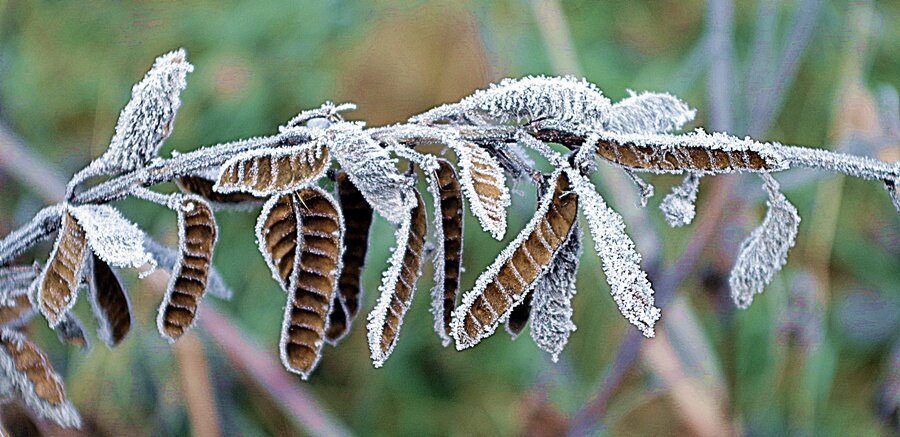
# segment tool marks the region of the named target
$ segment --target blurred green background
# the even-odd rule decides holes
[[[699,110],[695,124],[787,143],[833,148],[900,161],[896,87],[900,86],[900,2],[788,1],[734,2],[732,48],[706,44],[729,2],[675,1],[283,1],[279,2],[167,1],[0,1],[0,121],[65,178],[104,151],[132,87],[160,54],[184,46],[193,65],[174,132],[162,154],[272,132],[292,115],[328,100],[357,102],[360,109],[349,116],[376,125],[397,122],[437,104],[452,101],[503,77],[580,72],[614,100],[627,96],[627,89],[674,92]],[[577,327],[559,364],[554,364],[525,335],[513,342],[504,331],[463,354],[440,346],[428,309],[432,270],[428,263],[395,353],[381,370],[371,367],[363,325],[393,241],[389,224],[377,219],[365,273],[366,307],[342,345],[328,350],[309,382],[290,377],[291,387],[314,395],[316,404],[357,435],[558,435],[574,424],[577,432],[600,435],[709,434],[790,435],[888,435],[898,432],[900,394],[900,220],[880,185],[807,172],[778,177],[803,218],[797,243],[784,270],[746,312],[735,310],[728,294],[727,275],[740,242],[762,218],[765,204],[758,179],[741,177],[725,203],[718,228],[664,313],[659,338],[644,342],[635,365],[627,368],[621,384],[608,385],[622,340],[631,329],[615,308],[593,250],[585,250],[574,307]],[[80,435],[286,435],[313,433],[201,329],[174,349],[159,338],[154,325],[160,290],[126,271],[139,327],[113,352],[98,342],[89,354],[61,344],[40,320],[28,328],[64,376],[69,394],[88,423]],[[223,212],[215,262],[236,294],[231,301],[206,298],[271,359],[276,356],[284,299],[252,241],[255,212]],[[673,265],[694,235],[696,225],[669,230],[656,207],[676,177],[651,177],[658,193],[628,226],[637,241],[660,253],[653,271]],[[0,236],[28,220],[43,204],[41,193],[0,167]],[[465,290],[502,247],[470,220],[466,222]],[[173,213],[129,199],[120,203],[127,216],[164,241],[175,242]],[[534,193],[523,186],[510,211],[512,237],[533,213]],[[598,176],[599,189],[620,209],[634,206],[634,188],[613,194]],[[703,181],[697,217],[710,213],[710,180]],[[600,389],[613,390],[599,417],[592,418]],[[753,111],[768,104],[772,109],[771,129]],[[185,388],[195,378],[212,382],[205,392]],[[46,259],[48,245],[22,258]],[[42,432],[66,436],[64,431],[42,423]],[[87,302],[79,302],[77,312],[89,321]],[[777,69],[796,60],[796,74]],[[787,77],[783,92],[772,91]]]

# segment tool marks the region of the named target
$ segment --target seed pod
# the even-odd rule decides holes
[[[535,283],[548,268],[555,253],[563,243],[577,217],[578,199],[571,189],[568,175],[557,170],[551,177],[552,191],[542,196],[537,212],[521,232],[476,281],[475,288],[464,296],[462,303],[455,311],[451,325],[457,349],[461,350],[475,345],[496,330],[498,323],[507,319],[514,308],[522,302]]]
[[[289,279],[294,268],[297,240],[298,223],[294,203],[296,199],[291,194],[279,197],[273,197],[264,205],[256,224],[255,230],[258,247],[271,271],[273,277],[279,284],[281,288],[287,292]]]
[[[158,313],[157,323],[159,331],[163,337],[170,341],[176,340],[194,324],[199,304],[206,290],[213,254],[218,232],[214,215],[208,204],[202,198],[195,196],[184,196],[177,208],[179,236],[179,258],[172,270],[166,293]]]
[[[501,166],[486,150],[472,143],[450,143],[458,157],[462,187],[469,203],[470,210],[478,219],[484,230],[490,233],[496,240],[502,240],[505,234],[507,224],[506,220],[507,210],[510,204],[510,198],[509,191],[505,184],[505,177]]]
[[[109,347],[114,347],[122,341],[130,330],[132,318],[131,311],[131,304],[127,293],[120,279],[110,266],[94,255],[92,259],[92,272],[90,284],[90,301],[93,312],[98,322],[98,335]]]
[[[329,314],[338,284],[337,278],[340,273],[343,247],[343,217],[332,197],[318,187],[303,189],[278,202],[290,205],[295,215],[296,235],[294,262],[288,280],[288,296],[280,342],[281,359],[286,368],[306,379],[315,368],[321,356]]]
[[[529,321],[532,309],[531,309],[534,292],[533,291],[527,293],[523,301],[513,309],[505,325],[507,332],[511,335],[513,339],[517,338]]]
[[[28,295],[29,290],[40,271],[39,266],[18,266],[0,267],[0,327],[11,326],[19,326],[29,319],[34,314],[34,309]]]
[[[64,386],[60,377],[54,370],[47,356],[35,345],[29,341],[21,333],[3,329],[0,333],[0,369],[4,373],[3,378],[11,382],[28,406],[39,415],[52,420],[61,426],[68,427],[80,427],[81,420],[77,412],[67,399]]]
[[[335,179],[341,210],[345,220],[344,250],[342,260],[342,268],[338,282],[338,292],[332,304],[333,309],[329,317],[329,325],[327,337],[330,342],[335,343],[343,337],[348,331],[352,322],[359,312],[363,291],[361,283],[361,275],[365,262],[368,245],[368,239],[374,212],[360,192],[350,180],[346,172],[339,171]]]
[[[450,323],[459,290],[463,236],[463,202],[460,183],[452,166],[447,160],[437,159],[438,167],[434,177],[436,183],[432,195],[436,196],[435,233],[437,249],[434,256],[435,274],[435,286],[432,291],[433,299],[432,310],[435,316],[435,329],[446,347],[450,340]]]
[[[388,270],[384,273],[377,304],[368,317],[367,331],[371,356],[375,367],[381,367],[392,352],[396,344],[404,316],[409,308],[415,291],[417,279],[421,274],[421,270],[427,224],[424,202],[420,194],[415,190],[417,204],[410,212],[409,216],[396,231],[397,246],[391,256]]]
[[[329,149],[323,145],[316,142],[309,142],[298,146],[280,147],[253,150],[239,154],[222,165],[214,190],[221,193],[245,192],[258,196],[266,196],[293,191],[300,187],[313,181],[324,173],[330,162]]]
[[[74,305],[77,294],[77,289],[81,279],[81,272],[84,262],[87,244],[86,233],[70,213],[65,213],[62,219],[62,224],[55,245],[45,268],[39,280],[38,299],[38,305],[41,312],[47,319],[51,327],[59,323],[63,315]]]
[[[265,201],[265,198],[255,196],[251,194],[243,192],[223,193],[215,192],[214,187],[215,181],[199,176],[184,176],[176,179],[176,183],[181,191],[185,193],[198,195],[214,203],[227,205],[244,204],[257,204]]]

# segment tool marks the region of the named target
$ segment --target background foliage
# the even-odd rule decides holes
[[[527,1],[330,1],[236,2],[202,1],[69,2],[0,0],[0,121],[67,176],[104,151],[131,88],[159,54],[183,46],[197,69],[189,77],[175,131],[163,152],[267,133],[299,111],[329,99],[360,104],[351,117],[377,125],[399,121],[442,102],[453,101],[501,77],[579,71],[615,100],[626,96],[626,89],[672,91],[699,109],[696,125],[709,126],[715,110],[709,90],[719,86],[728,90],[732,134],[748,134],[755,102],[774,73],[756,58],[756,35],[792,43],[791,18],[813,6],[818,13],[795,80],[789,83],[771,129],[758,139],[842,148],[892,161],[900,159],[896,87],[900,86],[900,2],[734,2],[733,48],[724,61],[732,73],[724,83],[707,83],[709,64],[724,62],[702,44],[713,8],[701,1],[562,1],[562,22]],[[804,219],[798,243],[782,273],[749,310],[737,312],[728,296],[726,277],[739,243],[761,217],[763,199],[742,186],[758,187],[757,179],[738,179],[737,196],[722,204],[721,225],[683,282],[668,312],[663,311],[664,338],[643,345],[639,360],[625,374],[590,433],[625,435],[720,429],[755,434],[879,435],[897,431],[900,387],[900,220],[877,184],[811,174],[777,176]],[[590,405],[609,378],[628,327],[609,296],[596,257],[589,253],[580,272],[575,307],[576,330],[560,363],[555,365],[526,338],[513,342],[502,332],[464,354],[440,347],[428,308],[428,267],[394,355],[381,370],[372,369],[360,320],[339,349],[329,349],[309,383],[296,382],[350,429],[365,435],[496,435],[554,433]],[[86,434],[183,435],[198,431],[197,419],[185,406],[192,394],[181,387],[198,355],[213,382],[215,416],[224,435],[291,435],[304,429],[248,375],[237,368],[202,330],[178,354],[159,337],[153,324],[160,292],[128,271],[140,329],[114,352],[99,344],[88,354],[60,344],[42,322],[30,327],[64,376],[71,397],[89,423]],[[276,352],[284,295],[271,279],[253,240],[254,213],[223,213],[215,262],[236,294],[231,302],[207,298],[267,352]],[[653,177],[660,191],[629,230],[639,243],[659,245],[662,261],[677,260],[697,229],[667,229],[656,206],[675,178]],[[0,167],[0,235],[26,220],[41,206],[40,196]],[[502,247],[471,221],[466,226],[464,290]],[[387,222],[376,220],[365,278],[367,311],[371,306],[393,237]],[[131,199],[122,205],[127,215],[164,240],[174,242],[172,213]],[[513,201],[510,226],[518,230],[533,212],[534,193],[523,187],[524,197]],[[761,7],[773,9],[772,28],[758,32]],[[710,190],[702,189],[697,217],[709,214]],[[562,52],[553,40],[569,33],[573,50]],[[630,187],[618,196],[635,203],[636,195]],[[893,400],[882,392],[894,382]]]

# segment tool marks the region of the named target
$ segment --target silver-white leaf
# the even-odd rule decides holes
[[[531,337],[541,349],[551,354],[553,362],[557,362],[560,354],[567,343],[570,334],[577,329],[572,320],[572,300],[576,293],[576,275],[582,248],[582,232],[577,221],[551,263],[550,270],[539,279],[535,287],[531,307]]]
[[[614,104],[609,113],[609,118],[604,126],[606,130],[621,133],[650,134],[657,133],[667,133],[679,130],[687,123],[694,119],[696,112],[680,99],[667,93],[644,92],[638,95],[629,89],[630,96]]]
[[[666,220],[670,226],[675,227],[685,226],[691,223],[695,215],[695,204],[699,189],[700,176],[695,173],[689,173],[684,179],[681,184],[673,188],[671,193],[664,198],[660,206]]]
[[[137,226],[126,219],[113,207],[106,205],[81,205],[69,208],[71,213],[85,232],[88,243],[95,254],[108,264],[119,267],[137,268],[148,262],[155,269],[156,262],[151,254],[144,249],[143,242],[146,236]]]

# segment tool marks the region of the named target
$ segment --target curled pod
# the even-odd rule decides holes
[[[215,192],[223,193],[244,192],[259,196],[266,196],[293,191],[300,187],[309,183],[323,174],[330,163],[329,148],[317,142],[312,141],[301,145],[259,149],[241,153],[227,161],[220,169],[218,181],[214,187]]]
[[[188,175],[176,179],[176,183],[180,190],[185,193],[198,195],[214,203],[225,205],[254,204],[259,204],[266,199],[243,192],[221,193],[214,190],[215,181],[199,176]]]
[[[61,426],[68,427],[80,427],[81,420],[77,412],[67,398],[62,380],[54,370],[48,357],[22,334],[14,331],[2,330],[0,334],[0,369],[5,375],[5,379],[13,385],[28,406],[39,415],[52,420]]]
[[[435,316],[435,328],[446,346],[450,340],[450,323],[459,291],[463,241],[463,202],[461,186],[454,169],[450,163],[443,159],[436,159],[438,166],[434,176],[435,186],[432,195],[436,196],[435,233],[437,241],[435,255],[435,286],[432,291],[433,297],[432,310]]]
[[[207,286],[214,248],[217,240],[218,231],[213,213],[206,201],[196,196],[185,196],[177,206],[179,241],[179,257],[172,270],[166,293],[159,310],[157,321],[158,328],[162,336],[170,341],[174,341],[186,332],[195,321],[198,308]]]
[[[577,217],[578,197],[572,192],[568,175],[557,170],[550,178],[552,190],[542,196],[535,215],[520,233],[476,281],[475,288],[464,296],[461,305],[455,310],[451,326],[457,349],[461,350],[473,346],[495,331],[499,323],[508,319],[514,308],[522,303],[537,281],[548,269],[552,259],[565,240]]]
[[[345,220],[344,249],[342,259],[342,268],[338,281],[338,291],[332,303],[332,310],[329,316],[329,326],[326,336],[330,342],[335,343],[343,337],[348,331],[352,322],[359,312],[363,291],[361,283],[361,275],[368,247],[368,241],[373,215],[373,210],[361,193],[350,180],[346,172],[341,171],[336,174],[335,181],[341,210]]]
[[[367,331],[371,356],[375,367],[381,367],[393,351],[397,341],[404,317],[411,303],[415,290],[417,280],[421,274],[421,270],[427,224],[424,202],[418,191],[414,191],[417,202],[415,207],[411,209],[408,218],[402,222],[396,233],[397,245],[389,260],[388,270],[384,273],[377,304],[368,317]]]
[[[289,204],[295,217],[296,234],[294,262],[288,277],[288,297],[280,341],[280,351],[282,362],[287,369],[306,379],[317,365],[321,355],[333,300],[337,287],[343,248],[343,217],[332,197],[318,187],[310,187],[276,200],[278,204]]]
[[[121,280],[111,267],[93,254],[92,261],[90,288],[90,302],[94,315],[98,322],[98,335],[109,347],[115,347],[123,340],[130,330],[132,319],[131,303]]]
[[[61,321],[64,315],[74,305],[85,257],[87,244],[86,232],[71,214],[67,212],[62,216],[62,222],[55,245],[39,280],[38,297],[38,306],[41,312],[47,319],[52,328]]]
[[[534,292],[530,291],[526,295],[523,301],[512,310],[509,317],[506,322],[505,327],[507,331],[513,339],[517,338],[519,334],[523,331],[531,316],[532,303]]]

